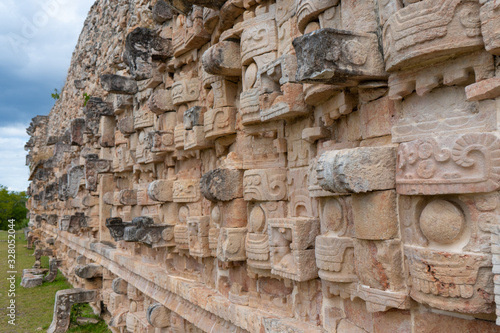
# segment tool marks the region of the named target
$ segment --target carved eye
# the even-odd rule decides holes
[[[442,244],[450,244],[456,241],[461,235],[465,227],[465,217],[462,211],[454,204],[445,200],[439,199],[431,202],[425,207],[420,216],[420,227],[424,235],[430,240]]]

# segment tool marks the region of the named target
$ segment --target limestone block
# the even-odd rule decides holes
[[[386,96],[374,101],[361,105],[360,111],[361,133],[363,139],[367,139],[380,136],[389,135],[396,115],[396,109],[393,101]]]
[[[236,133],[236,120],[237,108],[233,107],[222,107],[220,108],[210,109],[205,113],[204,118],[204,126],[205,138],[210,140]]]
[[[150,111],[158,115],[170,111],[176,111],[173,103],[172,94],[170,89],[158,89],[153,92],[148,101],[148,106]]]
[[[361,240],[354,240],[354,250],[356,270],[359,281],[361,284],[378,290],[401,291],[404,289],[403,267],[403,256],[400,241],[392,240],[383,241]]]
[[[484,40],[485,48],[488,52],[496,55],[500,55],[500,31],[498,27],[498,24],[500,20],[500,2],[497,0],[489,1],[485,2],[481,7],[480,11],[481,29],[482,35]]]
[[[98,174],[102,173],[106,173],[111,171],[111,161],[102,159],[98,159],[98,154],[88,154],[85,159],[84,171],[85,175],[85,184],[87,189],[91,191],[97,191]]]
[[[174,14],[172,7],[169,6],[166,1],[160,0],[158,1],[157,1],[152,11],[153,17],[155,21],[161,24],[168,20],[172,19]]]
[[[131,74],[135,80],[144,80],[152,77],[152,68],[151,64],[153,59],[158,60],[164,60],[172,56],[172,49],[171,40],[161,38],[154,33],[151,29],[138,27],[127,35],[125,43],[125,48],[123,56],[124,61],[129,67]]]
[[[276,51],[278,42],[277,29],[274,20],[270,20],[255,24],[244,29],[241,35],[241,60],[243,65],[249,65],[254,57],[270,52]]]
[[[447,88],[436,89],[425,96],[425,102],[423,102],[423,98],[415,95],[411,95],[407,97],[401,102],[399,116],[392,129],[392,138],[393,142],[401,142],[419,139],[426,139],[430,136],[444,134],[449,135],[454,133],[461,134],[469,132],[474,132],[491,131],[496,129],[496,105],[495,101],[489,100],[478,102],[474,102],[466,101],[465,93],[462,87],[445,87]]]
[[[137,131],[141,129],[153,126],[155,117],[155,114],[154,114],[148,109],[147,104],[145,104],[139,108],[134,108],[133,114],[133,118],[134,130]]]
[[[147,310],[147,315],[146,313],[148,323],[154,327],[159,328],[170,327],[170,317],[171,311],[159,303],[155,303],[150,305]]]
[[[172,100],[174,105],[179,105],[188,102],[197,100],[199,96],[200,89],[200,83],[198,79],[191,79],[189,80],[179,80],[174,83],[171,88]]]
[[[201,7],[195,6],[190,13],[185,13],[186,16],[180,15],[176,17],[172,38],[172,45],[174,49],[174,56],[178,57],[192,50],[200,47],[210,40],[210,34],[204,29],[203,22],[203,10]],[[183,0],[175,0],[174,3],[179,3]]]
[[[352,194],[352,204],[355,232],[356,238],[370,240],[382,240],[394,238],[398,235],[399,228],[398,223],[396,207],[396,193],[393,189],[388,191],[378,191],[365,194]]]
[[[286,170],[282,169],[263,169],[249,170],[244,172],[243,184],[244,190],[244,199],[248,201],[256,200],[257,201],[276,201],[283,200],[286,196],[287,192],[286,177]]]
[[[205,71],[210,74],[225,76],[241,76],[241,62],[240,47],[239,43],[232,41],[222,41],[210,47],[202,56],[202,63]]]
[[[466,87],[466,93],[468,101],[478,101],[486,99],[491,99],[496,98],[500,96],[500,78],[490,78],[470,85]]]
[[[247,228],[221,228],[220,233],[217,250],[217,257],[220,261],[224,262],[237,261],[245,261],[247,257],[246,258],[245,244],[245,240],[247,232]]]
[[[70,323],[70,313],[73,304],[82,303],[96,302],[98,298],[98,294],[96,290],[74,289],[67,289],[65,290],[60,290],[56,292],[55,299],[53,319],[51,324],[47,331],[49,333],[53,333],[66,332]]]
[[[75,267],[75,275],[76,275],[81,278],[86,279],[90,279],[98,277],[102,277],[103,272],[103,268],[101,265],[95,264],[89,264],[85,265],[79,265]]]
[[[243,196],[243,173],[241,170],[221,169],[215,169],[203,175],[200,181],[200,189],[204,197],[212,201],[228,201]]]
[[[189,253],[191,256],[203,258],[204,257],[208,257],[212,254],[209,248],[209,232],[210,216],[191,216],[187,218],[188,235]]]
[[[189,130],[193,129],[194,126],[199,126],[203,125],[203,117],[206,110],[206,108],[195,106],[184,111],[183,118],[184,128],[185,130]]]
[[[347,149],[327,152],[322,155],[319,160],[316,168],[318,181],[321,187],[325,190],[337,193],[353,192],[357,193],[394,188],[395,182],[396,156],[396,149],[393,147],[363,147],[361,148]]]
[[[191,130],[184,129],[184,150],[196,150],[205,149],[213,146],[213,142],[206,139],[204,130],[204,126],[193,126]]]
[[[132,107],[133,105],[133,97],[129,95],[125,95],[115,94],[113,96],[113,108],[115,115],[117,115],[121,114]]]
[[[199,6],[214,9],[220,9],[226,1],[222,0],[168,0],[168,4],[174,8],[181,13],[186,14],[190,13],[194,6]]]
[[[76,145],[80,146],[83,145],[84,141],[84,137],[83,135],[85,131],[86,126],[85,121],[86,120],[82,118],[78,118],[71,121],[70,134],[70,140],[72,145]]]
[[[396,186],[398,194],[425,194],[489,192],[499,189],[499,179],[496,173],[496,155],[500,147],[500,142],[497,136],[491,133],[471,133],[462,135],[422,139],[400,144],[398,154],[398,164],[396,176]],[[476,151],[482,154],[470,154]]]
[[[497,193],[439,197],[413,196],[400,196],[399,202],[401,223],[406,226],[401,230],[405,241],[404,251],[408,264],[411,283],[411,297],[417,301],[443,310],[469,313],[484,312],[492,312],[494,308],[492,273],[489,268],[492,264],[490,252],[482,250],[491,238],[497,220],[494,216],[498,213],[499,201]]]
[[[83,110],[85,117],[86,130],[85,131],[87,134],[96,135],[99,133],[100,121],[101,116],[113,116],[114,114],[111,105],[100,98],[96,97],[91,97],[87,102],[87,103]]]
[[[242,92],[240,95],[240,109],[239,109],[241,116],[243,125],[247,125],[261,122],[260,114],[259,88],[253,88]]]
[[[296,8],[297,22],[300,33],[304,33],[306,27],[309,22],[313,21],[323,12],[329,8],[337,5],[339,1],[337,0],[329,1],[331,0],[295,0]]]
[[[174,181],[173,186],[173,202],[197,202],[200,198],[200,187],[199,180],[193,179],[186,179],[184,180],[180,180]]]
[[[112,74],[102,74],[100,78],[101,85],[103,89],[111,93],[132,95],[137,93],[138,89],[137,84],[134,80],[128,77],[121,76]]]
[[[122,278],[114,278],[112,284],[112,288],[115,293],[121,295],[125,295],[127,292],[128,283]]]
[[[297,56],[298,68],[296,78],[299,82],[308,83],[326,83],[344,86],[353,86],[363,80],[380,80],[386,78],[382,56],[379,51],[376,34],[353,32],[328,28],[324,28],[295,39],[293,43]]]
[[[337,119],[344,115],[347,115],[351,113],[358,103],[357,96],[352,94],[345,91],[340,91],[342,92],[337,93],[332,97],[328,99],[323,103],[316,105],[314,113],[315,113],[315,116],[321,119],[325,126],[331,126],[334,122]]]
[[[173,201],[173,186],[174,180],[159,179],[161,180],[156,180],[150,183],[148,187],[147,192],[148,196],[153,200],[161,202]]]
[[[126,190],[121,190],[118,195],[118,200],[119,204],[127,206],[130,205],[137,205],[137,192],[136,190],[132,190],[124,189]]]
[[[472,80],[479,81],[490,78],[494,75],[494,63],[492,55],[484,51],[476,51],[462,56],[456,57],[452,62],[448,61],[443,61],[423,66],[402,71],[391,73],[388,84],[390,89],[389,94],[389,98],[397,100],[401,99],[415,91],[419,96],[423,96],[429,93],[434,89],[443,86],[449,86],[462,85]]]
[[[306,281],[317,277],[318,270],[315,264],[314,253],[313,248],[316,236],[318,236],[320,229],[319,220],[312,218],[293,217],[289,218],[274,218],[269,220],[269,240],[271,251],[271,257],[272,273],[287,278],[298,281]]]
[[[421,1],[402,8],[389,18],[383,29],[383,37],[384,55],[387,71],[393,71],[429,60],[452,56],[481,48],[483,44],[483,40],[481,36],[481,23],[479,19],[479,2],[463,2],[459,0],[443,0],[438,2]]]

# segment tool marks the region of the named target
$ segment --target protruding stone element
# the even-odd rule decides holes
[[[467,100],[470,101],[479,101],[487,99],[492,99],[500,97],[500,78],[491,78],[489,79],[483,80],[471,85],[467,86],[465,90],[466,90]]]
[[[375,240],[384,240],[394,238],[398,235],[399,225],[398,227],[396,194],[393,189],[388,191],[378,191],[366,194],[356,194],[352,196],[352,206],[355,231],[356,238],[360,239]]]
[[[257,169],[253,170],[249,170],[245,171],[243,180],[244,192],[244,199],[248,201],[276,201],[285,199],[287,192],[286,171],[283,169],[262,169],[260,170]]]
[[[421,1],[402,8],[390,17],[384,27],[383,34],[384,55],[387,71],[393,71],[430,60],[448,57],[478,49],[484,44],[481,35],[481,27],[479,17],[479,2],[464,2],[460,0],[445,0],[440,2],[428,1]]]
[[[96,135],[99,133],[100,121],[101,116],[114,116],[113,110],[110,104],[97,97],[91,97],[88,101],[83,111],[85,115],[86,133],[92,135]]]
[[[168,20],[172,19],[174,15],[173,9],[166,2],[162,0],[158,0],[152,10],[153,18],[155,21],[161,24]]]
[[[100,80],[102,88],[107,91],[111,93],[132,95],[137,93],[138,89],[136,81],[128,77],[121,76],[112,74],[105,74],[100,76]]]
[[[126,295],[127,293],[128,283],[122,278],[114,278],[112,282],[112,290],[116,293],[122,295]]]
[[[203,116],[206,110],[205,108],[199,106],[195,106],[186,110],[183,115],[184,127],[185,130],[191,130],[196,126],[202,126],[203,124]]]
[[[316,167],[318,181],[321,187],[325,190],[337,193],[343,193],[350,192],[359,193],[378,190],[383,190],[395,188],[396,150],[394,147],[364,147],[362,148],[346,149],[342,150],[325,152],[320,158]]]
[[[186,15],[190,13],[194,6],[199,6],[219,10],[227,0],[168,0],[168,3],[174,8],[181,13]]]
[[[328,28],[324,28],[297,38],[293,42],[297,55],[298,68],[296,78],[299,82],[312,83],[322,83],[337,84],[343,86],[356,86],[360,81],[385,79],[387,75],[384,69],[384,64],[379,48],[376,34],[352,32]]]
[[[125,50],[123,56],[124,60],[128,65],[132,76],[137,80],[142,80],[151,78],[152,74],[152,60],[155,59],[164,60],[172,56],[172,51],[171,40],[164,39],[158,36],[150,29],[138,27],[128,34],[125,43]]]
[[[154,303],[148,307],[146,316],[149,324],[156,328],[165,328],[170,326],[170,317],[171,311],[164,306],[159,303]]]
[[[417,140],[407,143],[403,143],[399,146],[397,171],[396,175],[397,193],[402,194],[412,195],[419,194],[471,193],[496,191],[500,188],[499,160],[497,156],[500,151],[500,139],[492,133],[470,133],[459,136],[441,137]]]
[[[248,65],[252,62],[253,58],[263,54],[277,50],[278,39],[278,35],[275,21],[274,20],[265,21],[249,27],[244,30],[241,35],[241,49],[242,65]]]
[[[314,245],[316,236],[318,236],[320,231],[319,219],[296,217],[290,218],[277,218],[269,220],[269,239],[271,251],[271,255],[272,273],[283,277],[297,281],[307,281],[318,277],[318,269],[316,265]]]
[[[56,279],[58,272],[58,267],[60,267],[62,263],[62,260],[59,260],[55,258],[51,258],[49,261],[49,271],[47,275],[43,277],[43,281],[48,282],[52,282]]]
[[[78,234],[81,230],[83,228],[87,228],[87,218],[84,213],[78,212],[74,214],[76,215],[66,215],[61,218],[60,225],[60,230],[63,231],[67,231],[74,234]]]
[[[21,281],[20,285],[24,288],[33,288],[39,286],[43,284],[43,274],[44,274],[49,270],[45,269],[37,268],[33,268],[31,269],[23,269]]]
[[[295,0],[296,5],[297,9],[297,24],[300,32],[303,34],[308,23],[317,19],[318,16],[327,9],[337,5],[339,1],[337,0]]]
[[[480,10],[481,30],[486,50],[491,53],[495,55],[500,55],[500,30],[499,26],[500,20],[500,2],[497,0],[490,0],[488,1],[480,1],[480,3],[484,3]]]
[[[173,201],[173,185],[174,181],[172,180],[160,179],[162,180],[156,180],[149,184],[147,192],[148,196],[153,200],[161,202]]]
[[[111,161],[107,160],[99,159],[97,154],[90,154],[85,157],[86,160],[84,168],[85,176],[86,188],[91,191],[97,191],[98,174],[112,171],[111,170]]]
[[[187,218],[188,235],[189,253],[191,256],[200,258],[209,257],[211,252],[209,248],[209,230],[210,216],[194,216]]]
[[[173,188],[173,202],[197,202],[200,198],[200,185],[198,180],[194,179],[187,179],[185,180],[180,180],[174,181]]]
[[[106,221],[106,225],[115,241],[123,240],[127,242],[140,242],[152,247],[160,247],[165,246],[167,240],[163,239],[169,235],[165,230],[172,226],[155,224],[153,218],[145,216],[133,218],[131,222],[125,222],[119,217],[108,218]]]
[[[209,74],[225,76],[242,76],[240,44],[233,41],[222,41],[212,46],[203,54],[202,61],[204,69]]]
[[[218,244],[217,253],[217,257],[220,261],[224,262],[235,261],[245,261],[247,258],[245,248],[245,240],[247,232],[247,228],[221,228],[220,233]]]
[[[158,115],[162,114],[168,111],[176,111],[175,107],[173,103],[172,97],[171,90],[167,89],[157,89],[151,96],[148,102],[149,109],[153,112]]]
[[[203,23],[203,8],[201,7],[195,6],[189,14],[176,16],[178,17],[174,22],[172,37],[172,44],[174,48],[174,56],[178,57],[200,47],[210,41],[210,34],[205,29]],[[173,0],[176,1],[184,1],[182,0]]]
[[[215,169],[204,174],[200,181],[201,192],[206,199],[213,201],[229,201],[243,196],[243,173],[241,170],[221,169]]]
[[[103,273],[103,268],[101,265],[95,264],[87,264],[85,265],[79,265],[75,267],[75,274],[79,277],[85,279],[90,279],[98,277],[101,277]]]
[[[177,81],[173,84],[171,89],[172,99],[174,105],[178,105],[192,101],[194,101],[198,99],[200,91],[200,81],[197,79],[192,79],[188,80],[183,80]]]
[[[85,131],[86,126],[85,119],[81,118],[76,118],[78,119],[74,119],[71,121],[70,130],[70,140],[72,145],[76,145],[80,146],[83,145],[84,141],[84,137],[83,135]]]
[[[95,302],[98,300],[98,293],[96,290],[74,289],[58,290],[55,296],[55,300],[53,319],[51,324],[46,333],[62,333],[67,331],[70,323],[70,314],[73,304]]]
[[[137,205],[137,190],[126,189],[120,191],[118,196],[118,200],[121,205],[126,205],[124,206],[133,205]]]

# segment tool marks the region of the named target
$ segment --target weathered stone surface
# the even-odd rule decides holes
[[[206,72],[213,75],[230,76],[241,76],[242,72],[241,65],[240,44],[232,41],[222,41],[212,46],[203,54],[202,61],[203,67]]]
[[[102,266],[101,266],[97,264],[89,264],[85,265],[80,265],[76,266],[75,270],[75,274],[79,277],[85,279],[91,279],[100,276],[102,276],[103,272]]]
[[[153,8],[152,12],[154,20],[158,22],[159,23],[163,23],[168,20],[172,19],[174,15],[174,13],[171,7],[165,1],[161,0],[158,0]]]
[[[366,34],[325,28],[297,38],[293,42],[297,57],[298,66],[296,78],[299,82],[312,83],[327,83],[345,86],[356,85],[359,81],[384,79],[387,75],[384,70],[382,56],[379,51],[376,34]]]
[[[30,168],[27,206],[30,210],[28,247],[35,247],[33,268],[41,267],[41,256],[50,256],[50,272],[45,277],[37,271],[25,272],[23,286],[53,280],[59,270],[74,286],[96,291],[91,306],[105,318],[112,332],[210,332],[225,333],[298,332],[427,332],[453,329],[457,332],[496,331],[494,311],[500,316],[500,204],[498,170],[498,111],[498,0],[378,0],[348,1],[328,0],[132,1],[95,1],[74,52],[67,83],[49,115],[34,117],[28,129],[27,164]],[[52,328],[66,326],[73,296],[68,296],[54,314],[65,322]]]
[[[486,133],[472,133],[459,136],[428,138],[400,144],[398,154],[398,166],[396,176],[397,191],[401,194],[428,194],[451,193],[472,193],[493,191],[499,189],[499,179],[496,171],[497,155],[500,148],[500,142],[496,134]],[[481,151],[481,154],[470,154],[475,151]]]
[[[215,169],[203,175],[200,181],[200,186],[201,192],[206,199],[213,201],[228,201],[239,197],[243,197],[243,173],[241,170],[219,169]]]
[[[73,304],[93,302],[97,301],[98,293],[96,290],[75,289],[58,290],[55,297],[54,312],[53,319],[51,324],[47,331],[49,333],[55,333],[66,332],[70,323],[70,313]]]
[[[395,188],[396,151],[394,147],[364,147],[362,148],[348,149],[324,153],[319,160],[316,168],[319,185],[325,190],[337,193],[352,192],[357,193]]]
[[[111,93],[120,94],[124,94],[133,95],[138,91],[137,84],[133,79],[126,77],[117,75],[109,74],[105,74],[100,76],[100,81],[103,89]]]
[[[492,79],[487,79],[468,86],[466,88],[467,101],[478,101],[486,99],[491,99],[496,98],[500,96],[500,78],[490,78]]]
[[[500,20],[500,15],[498,10],[500,3],[496,0],[492,0],[488,1],[483,1],[483,4],[480,9],[481,31],[483,38],[486,50],[491,53],[496,55],[500,55],[500,40],[499,42],[500,31],[498,27],[498,23]]]
[[[353,194],[352,199],[353,218],[355,229],[355,234],[358,239],[375,240],[381,240],[394,238],[398,235],[399,225],[398,227],[396,194],[393,189],[388,191],[378,191],[366,194]]]
[[[481,26],[479,18],[479,3],[465,2],[458,0],[445,0],[438,3],[423,1],[412,4],[398,11],[390,17],[383,30],[384,50],[384,56],[387,70],[392,71],[406,67],[426,61],[468,52],[479,48],[484,44],[481,35]]]
[[[125,46],[125,50],[123,55],[125,63],[127,63],[130,69],[132,76],[137,80],[142,80],[151,78],[152,74],[152,68],[151,64],[152,60],[164,60],[172,56],[172,51],[171,40],[164,39],[156,35],[152,30],[145,28],[137,28],[127,35]]]

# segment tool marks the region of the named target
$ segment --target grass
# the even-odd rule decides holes
[[[55,280],[50,283],[46,282],[42,285],[34,288],[27,289],[20,286],[22,270],[27,268],[31,268],[35,260],[32,255],[34,251],[25,249],[26,242],[22,231],[16,233],[16,289],[15,293],[16,307],[16,326],[8,325],[7,308],[9,300],[8,294],[7,253],[8,245],[6,231],[0,231],[0,328],[0,332],[5,333],[22,333],[45,332],[52,322],[53,311],[56,291],[63,289],[68,289],[73,288],[59,271]],[[68,332],[96,332],[101,333],[110,332],[105,323],[102,321],[97,324],[89,324],[77,326],[73,322]],[[88,304],[76,306],[76,311],[71,311],[74,318],[74,312],[80,312],[79,316],[98,318],[92,311]],[[48,257],[42,257],[41,264],[43,268],[48,268]]]

